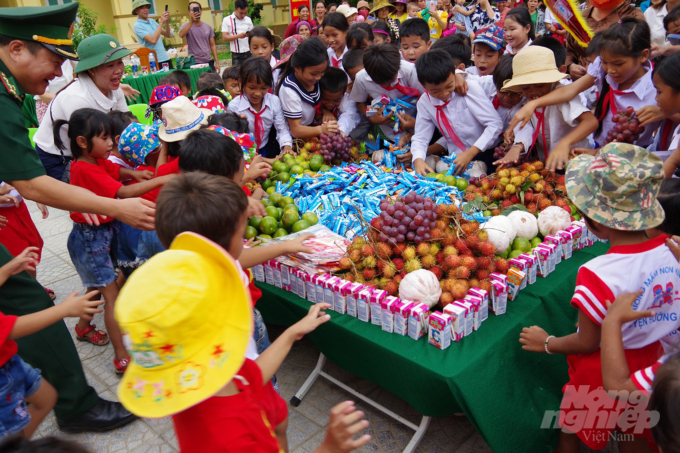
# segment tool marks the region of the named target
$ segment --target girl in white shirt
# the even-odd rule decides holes
[[[526,8],[519,7],[511,9],[506,16],[503,27],[504,28],[506,47],[505,54],[510,54],[514,55],[530,45],[535,37],[535,31],[533,22],[530,14]]]
[[[279,60],[272,54],[276,46],[274,38],[268,28],[261,26],[256,26],[250,31],[249,38],[249,47],[253,57],[261,57],[270,64],[273,75],[273,83],[272,88],[275,88],[280,73],[280,69],[274,69]]]
[[[340,13],[331,13],[326,15],[322,23],[325,36],[326,36],[329,48],[327,50],[330,66],[343,69],[342,63],[342,59],[347,50],[346,42],[346,38],[349,25],[345,16]]]
[[[680,113],[680,81],[678,77],[680,73],[680,53],[676,53],[664,59],[657,67],[653,76],[654,84],[658,93],[656,99],[658,107],[665,118],[677,117]],[[676,170],[680,165],[680,125],[674,131],[668,151],[661,150],[656,152],[664,161],[664,170],[666,178],[670,178],[674,175]]]
[[[328,56],[324,43],[317,37],[311,37],[301,43],[286,64],[277,86],[277,93],[281,102],[283,114],[287,120],[293,138],[309,138],[318,136],[322,134],[330,134],[338,131],[337,121],[323,123],[319,126],[310,126],[314,119],[321,97],[319,82],[328,66]]]

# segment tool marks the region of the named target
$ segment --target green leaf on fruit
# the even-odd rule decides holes
[[[535,184],[528,179],[521,185],[520,189],[521,191],[525,191],[530,188]]]
[[[528,212],[528,209],[524,206],[519,204],[515,204],[515,205],[510,206],[504,210],[501,214],[504,216],[506,216],[515,211],[521,211]]]

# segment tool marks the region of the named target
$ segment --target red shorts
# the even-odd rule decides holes
[[[590,449],[599,450],[605,448],[614,429],[623,433],[629,432],[635,436],[651,439],[651,432],[647,423],[641,432],[636,422],[640,416],[646,416],[647,401],[635,402],[634,406],[625,401],[618,401],[610,397],[603,389],[603,381],[600,354],[600,350],[589,354],[567,355],[570,381],[563,388],[563,398],[560,408],[559,424],[563,428],[576,434]],[[630,370],[643,369],[654,364],[664,351],[658,341],[640,349],[625,350],[626,359]]]
[[[287,403],[274,388],[270,380],[263,388],[261,403],[262,406],[270,423],[274,428],[286,420],[288,413]]]
[[[8,207],[0,208],[0,216],[7,217],[7,225],[0,228],[0,243],[8,249],[9,253],[16,257],[27,247],[38,247],[38,260],[40,260],[43,245],[43,241],[31,217],[25,202],[23,200],[18,207]]]

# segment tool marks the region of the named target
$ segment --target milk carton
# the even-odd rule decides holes
[[[338,277],[334,276],[329,276],[323,281],[324,291],[324,302],[330,304],[331,310],[333,310],[335,302],[334,285],[337,281],[338,282],[342,280]]]
[[[298,289],[298,296],[304,299],[306,296],[307,285],[306,283],[307,275],[308,275],[305,271],[301,270],[297,270],[296,274]]]
[[[546,235],[544,241],[550,243],[548,244],[553,244],[556,248],[556,257],[555,264],[559,264],[564,256],[564,251],[562,247],[563,238],[559,236],[555,235]]]
[[[382,321],[381,306],[382,301],[387,297],[387,291],[375,289],[371,294],[369,301],[370,305],[371,315],[371,324],[380,326]]]
[[[466,314],[465,323],[465,336],[468,336],[472,334],[474,330],[474,317],[475,315],[474,310],[474,306],[471,302],[464,300],[460,301],[457,301],[458,304],[464,306],[467,310]]]
[[[281,271],[281,263],[280,263],[276,261],[271,261],[271,265],[273,273],[274,285],[278,288],[282,288]]]
[[[539,245],[533,249],[534,256],[537,258],[537,275],[542,277],[546,277],[550,272],[550,248]]]
[[[571,258],[573,251],[573,237],[572,233],[567,230],[560,230],[555,234],[562,239],[562,246],[564,259],[567,259]]]
[[[468,296],[469,295],[479,298],[481,302],[479,310],[480,323],[488,319],[489,303],[489,293],[485,290],[476,287],[472,287],[468,292]]]
[[[481,326],[480,313],[479,314],[481,303],[481,299],[478,298],[469,294],[465,296],[464,301],[468,302],[472,304],[473,312],[473,331],[479,330],[480,326]]]
[[[408,334],[412,339],[417,340],[424,336],[427,333],[429,324],[429,309],[427,305],[423,303],[415,302],[411,307],[409,313],[409,317]]]
[[[558,250],[558,246],[551,242],[545,241],[542,245],[550,250],[550,263],[549,261],[550,269],[551,274],[555,269],[561,254]]]
[[[266,283],[271,285],[275,285],[274,273],[272,265],[272,261],[268,261],[263,264],[265,273],[265,279]]]
[[[526,273],[515,268],[510,268],[507,273],[508,281],[508,300],[514,300],[518,295],[521,288],[522,283],[526,277]]]
[[[299,271],[298,269],[289,267],[288,271],[290,288],[289,291],[296,295],[299,295],[298,284],[297,280],[298,278],[297,276]]]
[[[350,285],[345,289],[347,294],[346,299],[347,308],[346,313],[351,316],[356,318],[358,316],[357,309],[357,301],[359,292],[366,288],[364,285],[355,282]]]
[[[451,342],[451,318],[449,315],[436,311],[430,315],[429,319],[428,340],[429,344],[443,350],[450,346]]]
[[[531,253],[524,253],[517,257],[524,260],[527,262],[527,266],[525,270],[527,274],[527,284],[531,284],[535,283],[537,275],[538,265],[538,258]]]
[[[251,268],[252,274],[253,272],[253,277],[256,281],[260,282],[264,282],[266,281],[265,272],[263,264],[259,264],[252,267]]]
[[[281,281],[281,288],[288,291],[291,291],[291,287],[290,270],[289,266],[279,262],[280,275]]]
[[[576,225],[572,223],[572,226],[566,230],[567,232],[571,233],[573,240],[573,248],[574,250],[578,250],[582,248],[582,244],[581,239],[582,235],[582,231],[581,227]]]
[[[508,261],[510,269],[514,268],[524,273],[525,277],[520,283],[520,290],[525,288],[527,284],[527,280],[526,277],[528,264],[526,260],[516,257],[518,258],[513,258]]]
[[[492,310],[495,315],[501,315],[505,313],[507,308],[508,292],[508,288],[507,283],[497,280],[492,280]]]
[[[399,300],[395,306],[394,315],[394,333],[404,336],[408,335],[408,330],[410,311],[411,307],[415,304],[413,302],[406,300]]]
[[[309,274],[304,275],[305,280],[306,292],[306,297],[308,301],[312,303],[316,303],[316,286],[315,284],[316,280],[316,276]]]
[[[383,331],[390,333],[394,333],[395,319],[395,312],[396,306],[400,299],[392,296],[388,296],[381,301],[381,326]]]
[[[315,289],[315,293],[316,303],[325,302],[325,297],[324,293],[325,287],[325,283],[331,276],[328,274],[324,274],[322,275],[315,275],[313,278]]]
[[[454,303],[452,303],[447,305],[444,309],[444,313],[448,314],[451,318],[452,340],[457,342],[461,340],[465,335],[465,329],[466,311],[465,307]]]
[[[370,299],[373,289],[368,287],[364,287],[364,289],[359,292],[357,298],[357,318],[364,322],[371,322],[371,314]]]
[[[347,309],[347,294],[346,289],[349,288],[352,283],[345,280],[339,279],[338,281],[334,282],[332,290],[333,290],[333,310],[341,314],[345,314]]]

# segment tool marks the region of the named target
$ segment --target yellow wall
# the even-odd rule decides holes
[[[45,6],[44,1],[38,0],[0,0],[0,7],[12,7],[33,6]]]

